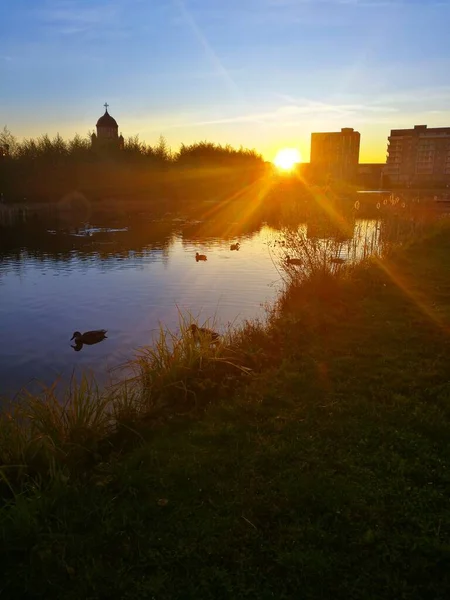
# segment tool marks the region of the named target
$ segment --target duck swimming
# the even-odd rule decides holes
[[[230,245],[230,249],[231,251],[236,250],[236,251],[240,249],[240,243],[238,242]]]
[[[197,262],[200,261],[207,261],[207,256],[203,254],[198,254],[200,253],[196,252],[196,256],[195,257]]]
[[[107,330],[102,329],[98,330],[88,331],[82,334],[78,331],[74,331],[71,341],[74,340],[77,346],[84,344],[89,345],[93,345],[98,343],[104,340],[107,336],[106,337]]]

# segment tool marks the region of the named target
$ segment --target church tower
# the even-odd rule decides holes
[[[97,134],[93,133],[91,137],[92,147],[99,150],[116,149],[122,150],[124,146],[124,140],[123,136],[118,134],[118,125],[116,121],[108,112],[108,104],[104,103],[105,111],[104,115],[99,118],[96,125]]]

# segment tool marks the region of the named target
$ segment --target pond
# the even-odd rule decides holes
[[[3,338],[0,347],[0,395],[9,396],[36,380],[49,384],[59,377],[68,381],[73,373],[92,372],[100,381],[104,381],[110,369],[125,363],[139,347],[151,344],[160,323],[173,330],[177,329],[180,311],[221,331],[231,324],[237,325],[246,319],[265,318],[266,306],[274,302],[283,284],[277,256],[273,249],[273,242],[280,239],[282,225],[275,219],[259,214],[236,221],[217,220],[212,217],[200,220],[172,215],[155,218],[143,215],[120,222],[75,225],[48,218],[9,224],[0,231],[0,330]],[[377,244],[378,219],[352,218],[351,232],[344,235],[349,241],[357,230],[360,238],[355,242],[357,254],[368,239]],[[108,331],[105,341],[74,352],[70,340],[74,331],[103,329]],[[330,227],[330,223],[304,218],[301,226],[313,236],[326,239],[337,234]],[[207,261],[196,261],[196,252],[207,256]],[[231,244],[240,242],[240,250],[230,250]]]

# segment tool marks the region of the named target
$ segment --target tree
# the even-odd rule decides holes
[[[5,154],[10,156],[14,156],[17,149],[18,143],[16,139],[5,125],[3,129],[0,133],[0,147],[4,149]]]
[[[169,147],[165,138],[163,135],[160,135],[157,147],[154,147],[153,150],[154,156],[162,162],[167,162],[171,161],[172,157],[172,153],[170,147]]]

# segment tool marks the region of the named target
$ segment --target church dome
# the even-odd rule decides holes
[[[108,113],[107,109],[106,108],[104,115],[98,119],[96,126],[98,127],[111,128],[118,128],[118,125],[115,119]]]

